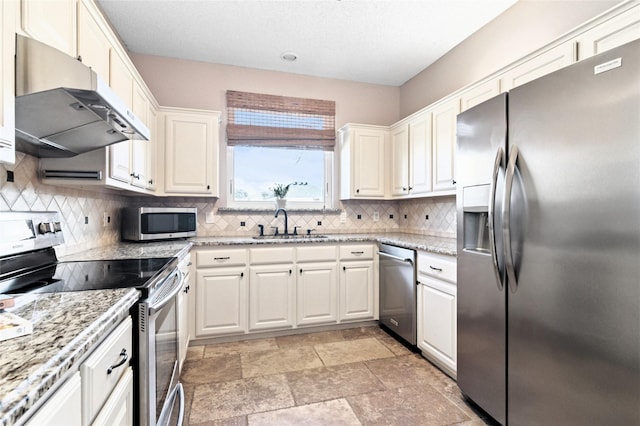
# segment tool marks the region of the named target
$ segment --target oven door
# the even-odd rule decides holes
[[[138,324],[139,346],[138,374],[140,379],[139,386],[139,407],[140,424],[146,426],[182,425],[184,407],[184,398],[178,382],[178,365],[177,296],[183,285],[183,275],[177,268],[162,284],[156,287],[150,297],[139,303],[139,320]],[[173,409],[177,404],[177,414],[175,422],[170,424]]]

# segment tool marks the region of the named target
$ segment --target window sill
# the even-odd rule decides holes
[[[271,213],[275,212],[276,208],[255,208],[233,207],[221,207],[216,211],[220,214],[236,214],[240,213],[251,214],[258,214]],[[301,213],[319,213],[324,214],[337,215],[343,212],[339,209],[328,208],[324,209],[320,208],[285,208],[286,212]]]

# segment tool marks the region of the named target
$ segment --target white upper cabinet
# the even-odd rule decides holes
[[[109,85],[120,99],[127,105],[132,105],[133,101],[133,77],[127,67],[125,62],[113,48],[110,52],[110,74]],[[129,140],[109,146],[110,159],[109,172],[111,178],[129,183],[131,180],[131,145]]]
[[[146,145],[147,150],[145,155],[146,161],[146,174],[147,178],[146,183],[146,188],[151,191],[155,191],[158,183],[157,170],[158,152],[161,148],[158,138],[158,110],[149,102],[148,119],[148,126],[150,133],[150,139]]]
[[[149,141],[137,139],[131,140],[131,168],[130,173],[131,177],[130,181],[132,185],[144,188],[147,187],[148,182],[147,169],[147,156]],[[133,90],[132,109],[134,114],[149,128],[149,106],[150,102],[147,97],[143,89],[137,81],[133,81]]]
[[[23,33],[66,53],[71,56],[75,57],[77,53],[77,38],[76,33],[77,29],[76,0],[21,0],[21,25]]]
[[[474,86],[461,94],[461,111],[464,111],[477,105],[500,94],[500,79],[494,79]]]
[[[14,66],[15,42],[14,38],[15,24],[15,11],[13,2],[3,1],[0,4],[0,21],[1,25],[0,34],[0,163],[6,163],[13,164],[15,161],[15,129]]]
[[[390,143],[391,179],[391,195],[395,197],[407,195],[409,190],[409,127],[407,123],[403,123],[392,127],[390,131]]]
[[[582,60],[640,38],[640,5],[636,5],[628,10],[602,23],[596,27],[589,30],[577,37],[578,47],[578,59]]]
[[[350,124],[339,130],[340,150],[340,168],[341,172],[340,185],[341,199],[385,199],[385,165],[386,143],[389,128],[382,126],[355,125]]]
[[[458,98],[453,99],[439,105],[432,110],[433,175],[433,191],[441,191],[454,190],[456,185],[455,178],[455,160],[456,138],[456,128],[457,116],[460,112],[460,102]]]
[[[164,122],[165,164],[165,192],[172,194],[219,196],[218,179],[219,119],[221,113],[214,111],[194,110],[175,108],[162,108],[160,122]]]
[[[409,123],[409,195],[419,195],[429,193],[432,189],[432,172],[431,174],[432,162],[431,113],[425,112],[412,118]]]
[[[550,49],[530,59],[525,62],[510,69],[500,76],[500,87],[503,92],[508,91],[514,88],[572,64],[576,61],[576,42],[569,41]]]
[[[78,52],[78,56],[83,63],[92,68],[103,81],[109,83],[110,61],[110,51],[111,45],[104,32],[94,17],[87,8],[86,0],[78,2],[78,38],[77,42]]]

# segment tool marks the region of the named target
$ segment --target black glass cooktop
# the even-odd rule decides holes
[[[127,259],[67,262],[61,262],[10,278],[0,283],[0,293],[8,294],[27,293],[46,293],[119,288],[135,288],[144,289],[152,279],[164,269],[174,258]]]

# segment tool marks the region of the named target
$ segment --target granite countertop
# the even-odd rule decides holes
[[[317,236],[290,238],[273,238],[265,237],[258,239],[251,237],[240,236],[238,237],[199,237],[191,239],[194,247],[240,245],[291,244],[320,243],[368,242],[377,242],[395,245],[411,249],[422,250],[445,255],[456,256],[456,239],[452,238],[429,236],[415,234],[401,233],[372,233],[368,234],[326,234],[326,238],[322,238]]]
[[[122,259],[149,258],[177,257],[179,258],[187,254],[191,248],[192,242],[188,240],[173,240],[169,241],[149,242],[121,242],[116,244],[64,256],[59,257],[59,261],[109,260]]]
[[[51,388],[72,369],[78,367],[77,362],[92,351],[96,345],[119,323],[129,314],[129,309],[138,301],[139,293],[134,289],[118,289],[46,294],[30,294],[17,297],[16,306],[7,310],[21,317],[32,321],[34,330],[32,334],[0,342],[0,426],[12,425]]]

